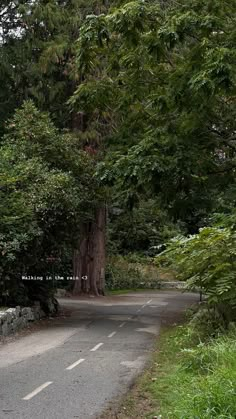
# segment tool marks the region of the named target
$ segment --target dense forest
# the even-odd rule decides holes
[[[127,259],[170,269],[191,288],[199,287],[209,296],[208,303],[220,312],[226,327],[235,315],[236,292],[235,275],[235,215],[236,83],[236,1],[194,0],[190,4],[185,0],[161,2],[150,0],[143,1],[75,0],[61,1],[51,0],[1,1],[0,12],[0,104],[0,254],[1,298],[11,304],[36,299],[41,288],[46,294],[53,293],[54,281],[47,281],[48,276],[68,278],[61,283],[75,294],[88,293],[102,296],[118,261],[127,272]],[[127,283],[134,273],[128,271]],[[27,281],[31,277],[38,280]]]

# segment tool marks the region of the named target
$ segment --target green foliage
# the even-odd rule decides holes
[[[151,246],[157,246],[180,232],[197,233],[200,227],[207,226],[213,209],[227,212],[235,207],[235,134],[236,130],[235,93],[235,73],[236,2],[192,0],[190,9],[186,0],[176,2],[132,1],[75,0],[71,1],[40,0],[3,2],[0,7],[1,39],[0,48],[0,80],[2,87],[0,94],[0,130],[6,133],[1,139],[0,164],[0,265],[2,271],[19,273],[27,267],[45,270],[45,257],[51,252],[67,262],[70,250],[78,241],[81,222],[92,220],[94,205],[109,196],[112,208],[118,208],[122,213],[110,215],[109,244],[112,252],[146,251]],[[210,305],[217,306],[227,318],[226,305],[234,310],[235,298],[234,275],[234,231],[230,226],[203,228],[198,235],[176,240],[172,246],[180,276],[188,279],[190,287],[201,286],[207,292]],[[11,123],[6,124],[9,115]],[[212,248],[211,256],[207,246]],[[225,246],[228,252],[223,254]]]
[[[65,253],[65,247],[72,249],[74,242],[78,240],[80,223],[84,220],[90,220],[93,216],[92,209],[99,196],[99,192],[97,183],[93,176],[94,172],[94,160],[82,150],[79,138],[72,135],[60,133],[55,127],[47,114],[39,112],[30,100],[20,108],[10,122],[0,150],[0,174],[1,184],[0,193],[1,197],[0,212],[0,265],[3,277],[6,275],[15,276],[19,279],[22,274],[30,273],[33,269],[35,274],[50,274],[49,268],[46,263],[46,258],[52,254],[58,257]]]
[[[207,301],[210,306],[216,307],[223,317],[225,321],[225,326],[227,326],[231,318],[235,318],[236,312],[236,287],[235,276],[236,272],[235,257],[236,234],[235,231],[235,214],[230,217],[222,216],[221,221],[218,225],[201,229],[199,234],[187,237],[178,237],[172,240],[166,251],[156,258],[157,264],[162,264],[174,267],[177,271],[177,275],[179,279],[187,281],[187,287],[190,289],[201,288],[203,293],[207,295]]]
[[[235,396],[236,380],[236,363],[235,332],[211,341],[207,344],[201,343],[196,347],[191,341],[188,328],[181,328],[176,332],[165,338],[161,348],[164,352],[168,344],[171,348],[166,351],[167,355],[163,355],[158,361],[161,362],[161,367],[157,368],[157,372],[161,373],[157,381],[150,385],[151,396],[161,401],[161,407],[159,412],[166,418],[186,419],[203,418],[209,418],[234,419],[236,412]]]
[[[200,340],[195,330],[188,324],[161,331],[157,347],[154,353],[151,365],[136,384],[135,390],[131,392],[126,402],[122,402],[122,409],[126,408],[126,416],[132,418],[139,417],[142,411],[142,417],[149,418],[159,417],[165,419],[209,419],[213,418],[230,419],[235,418],[236,410],[235,396],[236,382],[236,364],[235,327],[231,332],[206,341]]]
[[[229,335],[222,335],[214,340],[211,339],[208,343],[200,343],[195,347],[190,348],[181,350],[183,355],[184,355],[183,366],[186,371],[197,372],[201,374],[212,374],[217,363],[218,369],[222,369],[229,366],[234,364],[235,350],[234,340],[235,336],[235,326],[234,329]],[[191,323],[190,326],[191,329]]]
[[[235,184],[234,174],[235,160],[235,52],[234,48],[236,5],[235,1],[230,2],[215,0],[205,3],[200,0],[194,0],[191,4],[191,11],[186,0],[178,2],[170,2],[164,7],[161,3],[152,1],[134,1],[112,11],[109,15],[89,16],[81,30],[78,46],[77,59],[78,71],[83,74],[83,81],[78,87],[71,101],[75,109],[89,113],[89,119],[98,121],[96,128],[99,135],[104,120],[109,127],[107,134],[109,149],[105,161],[101,165],[101,175],[108,184],[114,184],[122,193],[122,198],[129,203],[136,201],[139,195],[150,196],[157,193],[161,197],[163,205],[175,220],[181,220],[186,223],[190,232],[195,232],[205,221],[217,201],[219,191]]]
[[[80,78],[75,69],[75,60],[76,44],[82,23],[87,14],[105,12],[112,2],[105,2],[101,0],[92,0],[88,1],[82,0],[63,1],[50,0],[46,2],[42,0],[31,1],[27,0],[20,0],[16,2],[1,2],[0,9],[0,20],[1,32],[0,55],[1,59],[0,72],[1,91],[0,96],[1,107],[0,112],[0,126],[2,126],[7,117],[11,116],[15,108],[21,106],[24,100],[33,99],[38,108],[50,113],[57,126],[72,128],[74,114],[70,114],[67,101],[73,93],[76,84]]]
[[[127,255],[126,257],[122,256],[113,256],[109,258],[106,274],[106,287],[108,290],[131,289],[142,289],[146,288],[155,289],[159,288],[159,276],[158,271],[152,263],[152,259],[143,258],[133,255]]]
[[[235,365],[235,333],[226,337],[222,337],[206,345],[202,344],[195,348],[189,349],[183,352],[182,362],[180,367],[182,371],[177,372],[176,386],[180,384],[179,403],[176,399],[176,405],[173,411],[173,417],[180,418],[192,418],[196,417],[213,418],[234,418],[236,413],[235,394],[236,382]]]
[[[127,206],[119,204],[120,200],[117,200],[117,207],[115,204],[111,205],[110,214],[109,216],[110,220],[108,227],[108,244],[110,252],[115,253],[146,252],[147,254],[151,247],[156,248],[164,243],[168,240],[181,232],[180,226],[174,224],[170,219],[166,211],[161,208],[161,204],[158,199],[151,199],[144,201],[140,199],[140,202],[131,210],[127,209]]]
[[[206,341],[200,340],[196,331],[191,325],[187,324],[162,331],[158,340],[158,345],[154,353],[151,365],[136,384],[135,390],[131,392],[127,400],[121,404],[126,410],[126,416],[132,418],[139,417],[141,411],[143,417],[148,418],[158,417],[168,419],[209,419],[213,418],[228,419],[235,419],[236,409],[235,397],[236,383],[236,363],[235,328],[228,333]]]
[[[204,340],[210,337],[215,337],[225,332],[225,328],[230,328],[231,323],[230,322],[232,313],[230,308],[226,309],[224,306],[224,311],[217,309],[214,307],[209,307],[206,301],[201,307],[192,317],[190,323],[191,328],[194,334],[197,333],[200,339]],[[225,314],[225,313],[227,313],[227,318]]]

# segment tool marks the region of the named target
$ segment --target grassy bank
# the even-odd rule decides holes
[[[210,419],[214,418],[223,419],[235,419],[236,415],[236,332],[232,331],[226,335],[210,340],[205,343],[201,342],[197,336],[187,325],[166,330],[162,333],[150,367],[134,387],[118,412],[106,414],[106,418],[117,418],[121,419],[136,418],[188,419]]]

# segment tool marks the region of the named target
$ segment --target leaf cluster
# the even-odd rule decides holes
[[[119,189],[127,191],[127,199],[137,194],[160,195],[164,206],[176,220],[181,219],[187,222],[190,232],[195,232],[203,220],[215,206],[219,191],[231,185],[235,186],[235,103],[236,57],[234,45],[235,37],[236,2],[212,0],[206,4],[201,0],[193,0],[190,11],[188,2],[182,0],[178,2],[169,2],[167,6],[151,1],[134,1],[112,10],[109,15],[88,16],[81,29],[77,50],[77,68],[82,80],[70,101],[75,109],[90,114],[89,120],[106,120],[109,127],[106,137],[107,156],[101,167],[101,175],[108,184],[115,184]],[[96,129],[100,132],[99,122]]]
[[[39,260],[52,252],[58,252],[65,242],[71,248],[74,242],[78,239],[80,221],[92,219],[94,206],[99,198],[99,188],[94,176],[94,163],[92,158],[82,150],[79,138],[67,133],[63,134],[56,129],[47,114],[39,112],[30,100],[21,107],[10,122],[0,150],[0,169],[1,176],[0,193],[1,197],[0,212],[0,225],[1,243],[0,247],[1,265],[9,267],[9,262],[16,260],[21,264],[40,264]]]
[[[160,255],[156,257],[156,262],[161,265],[170,266],[177,271],[178,278],[182,280],[187,281],[186,285],[190,290],[201,289],[207,297],[207,301],[210,306],[216,307],[225,318],[226,325],[235,317],[236,311],[236,283],[235,279],[236,271],[236,257],[235,248],[236,243],[235,220],[235,213],[230,217],[226,216],[222,216],[220,221],[215,225],[201,229],[199,234],[186,237],[179,236],[172,240],[166,250]]]

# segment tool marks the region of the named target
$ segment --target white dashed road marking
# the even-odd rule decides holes
[[[47,387],[53,383],[54,382],[47,382],[45,383],[26,396],[22,399],[24,400],[28,400],[27,401],[31,399]]]
[[[67,370],[71,370],[77,366],[78,365],[85,361],[85,359],[80,359],[65,369]]]
[[[112,332],[109,336],[108,334],[108,338],[112,338],[117,332],[116,331]]]
[[[101,343],[97,344],[93,349],[89,350],[93,352],[100,348],[103,344],[104,343]]]
[[[151,303],[153,300],[152,299],[150,300],[145,304],[138,310],[137,309],[137,313],[141,312],[141,310],[145,308],[146,306],[147,308],[147,305]]]
[[[126,323],[127,322],[124,322],[118,326],[121,328],[122,328]]]

